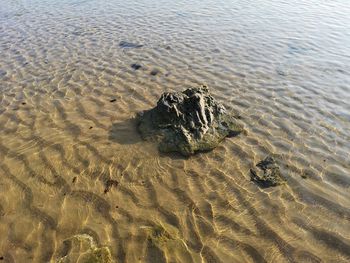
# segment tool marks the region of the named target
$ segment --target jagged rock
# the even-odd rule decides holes
[[[112,257],[110,251],[108,247],[97,247],[92,237],[86,234],[79,234],[81,235],[76,235],[64,241],[64,244],[66,248],[66,255],[57,261],[57,263],[68,263],[72,262],[81,263],[113,263]]]
[[[256,165],[257,169],[255,168],[250,169],[251,179],[253,181],[259,185],[261,187],[265,188],[282,184],[286,181],[281,176],[280,170],[275,161],[272,157],[268,156],[263,160],[261,161]]]
[[[224,106],[216,101],[210,94],[207,86],[202,86],[198,88],[190,88],[182,92],[163,93],[154,109],[142,112],[138,116],[138,129],[141,135],[144,140],[155,140],[159,142],[159,150],[163,152],[179,152],[186,156],[191,155],[198,151],[206,151],[214,149],[225,137],[236,135],[243,131],[243,126],[235,117],[228,114]]]

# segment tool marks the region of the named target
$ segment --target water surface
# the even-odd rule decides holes
[[[64,255],[63,240],[78,234],[89,234],[101,246],[108,246],[116,262],[350,262],[350,3],[344,0],[277,0],[237,1],[221,0],[159,1],[37,0],[25,1],[1,0],[0,7],[0,254],[4,262],[54,262]],[[133,116],[138,112],[153,107],[163,91],[178,91],[202,84],[209,85],[214,96],[233,112],[241,115],[248,134],[226,140],[214,151],[186,159],[175,155],[160,155],[153,143],[141,141],[135,130]],[[250,181],[249,169],[267,155],[273,155],[280,164],[287,183],[279,187],[262,189]],[[158,241],[151,238],[152,229],[166,229],[167,235],[160,233]],[[120,183],[106,191],[107,180],[116,180]]]

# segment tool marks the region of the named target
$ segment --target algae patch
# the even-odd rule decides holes
[[[253,181],[259,185],[261,187],[265,188],[273,186],[281,185],[281,184],[285,183],[285,181],[281,175],[280,170],[276,162],[272,157],[268,156],[263,160],[258,163],[255,168],[250,169],[251,179]]]
[[[58,263],[69,263],[73,262],[78,263],[114,263],[110,251],[108,247],[97,247],[92,237],[86,234],[82,234],[80,235],[76,235],[72,237],[65,240],[64,243],[66,250],[65,256],[56,261]]]

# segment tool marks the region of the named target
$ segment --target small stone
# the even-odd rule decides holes
[[[0,260],[4,260],[4,257],[2,256],[0,256]]]
[[[119,47],[124,48],[140,48],[144,46],[142,44],[138,44],[125,41],[121,41],[119,44]]]
[[[92,129],[93,127],[94,126],[90,126],[89,129]]]
[[[153,69],[150,73],[150,75],[155,76],[159,73],[159,70],[157,69]]]
[[[255,168],[250,169],[251,179],[251,181],[255,182],[259,186],[263,188],[280,185],[284,183],[284,179],[282,177],[278,166],[274,159],[272,157],[268,156],[263,160],[261,161],[256,165],[257,169]]]
[[[130,66],[135,70],[137,70],[141,68],[142,66],[139,64],[135,63]]]
[[[111,99],[110,102],[115,102],[117,100],[115,99]]]
[[[25,105],[26,105],[26,102],[23,102],[20,104]]]
[[[75,183],[77,179],[77,177],[75,177],[72,179],[72,183]]]

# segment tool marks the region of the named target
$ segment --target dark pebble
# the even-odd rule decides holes
[[[166,50],[171,50],[171,48],[172,47],[168,46],[167,45]]]
[[[25,105],[26,105],[26,102],[23,102],[20,104]]]
[[[72,179],[72,183],[75,183],[77,179],[77,177],[75,177]]]
[[[0,260],[4,260],[4,257],[2,256],[0,256]]]
[[[284,71],[280,69],[276,69],[276,71],[278,74],[278,75],[282,76],[286,76],[287,75]]]
[[[153,69],[150,73],[150,75],[155,76],[159,73],[159,70],[157,69]]]
[[[94,127],[90,126],[89,129],[92,129]]]
[[[140,48],[144,46],[142,44],[138,44],[125,41],[121,41],[119,44],[119,47],[124,48]]]
[[[137,70],[141,68],[142,66],[139,64],[135,63],[130,66],[135,70]]]
[[[115,99],[111,99],[110,102],[115,102],[117,100]]]
[[[116,206],[116,208],[119,208],[119,206]]]

